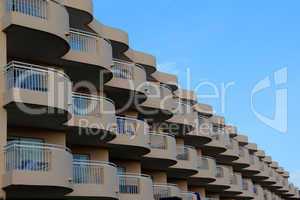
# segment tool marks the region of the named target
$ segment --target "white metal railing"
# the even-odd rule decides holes
[[[219,141],[221,141],[224,137],[225,139],[226,134],[225,136],[226,131],[225,133],[225,128],[223,126],[219,126],[213,125],[212,128],[211,137],[216,140]]]
[[[24,89],[40,92],[48,92],[49,86],[49,74],[54,72],[57,76],[61,76],[65,83],[70,83],[70,80],[68,76],[62,72],[56,70],[51,68],[47,68],[42,66],[31,64],[15,61],[11,61],[13,62],[8,63],[5,69],[6,85],[7,89],[15,88]]]
[[[153,185],[154,198],[155,200],[159,200],[167,198],[174,197],[173,192],[177,194],[181,193],[180,192],[179,188],[175,185],[169,184],[157,184]]]
[[[249,154],[249,160],[251,165],[255,165],[255,155],[251,154]]]
[[[239,156],[243,158],[245,157],[246,153],[245,152],[245,148],[241,146],[239,146]]]
[[[223,178],[224,176],[224,171],[223,167],[219,166],[217,166],[216,169],[216,178]]]
[[[139,120],[137,119],[132,118],[124,117],[117,116],[116,119],[117,124],[116,133],[119,135],[123,135],[131,137],[132,136],[136,135],[139,124]],[[147,130],[144,130],[146,135],[147,132],[148,134],[148,126],[145,123],[145,129],[147,129]]]
[[[73,93],[72,100],[72,110],[74,115],[81,116],[96,116],[101,114],[104,110],[104,101],[114,104],[114,103],[112,100],[105,97],[80,93]]]
[[[116,167],[114,164],[105,162],[95,161],[73,160],[73,183],[76,184],[103,184],[104,180],[104,168],[108,166],[111,166]]]
[[[191,147],[185,146],[177,146],[176,149],[177,154],[176,158],[179,160],[188,161],[189,159],[189,152]]]
[[[69,42],[71,49],[71,50],[76,51],[90,53],[97,53],[97,45],[98,37],[96,34],[80,30],[72,28],[70,30],[70,34],[68,37]]]
[[[196,194],[195,194],[192,192],[182,192],[181,194],[182,200],[197,200],[197,198]]]
[[[118,78],[132,80],[134,79],[134,70],[135,64],[133,63],[128,62],[114,59],[112,69],[113,75]]]
[[[213,168],[214,172],[215,171],[216,165],[215,159],[208,157],[204,156],[200,156],[199,158],[198,156],[198,163],[197,168],[200,170],[208,170],[212,168]],[[211,163],[212,166],[210,166],[210,161]]]
[[[48,0],[6,0],[6,10],[10,12],[19,12],[23,14],[27,15],[44,19],[47,19],[47,16]]]
[[[242,180],[242,188],[244,191],[248,191],[249,189],[249,184],[247,180],[243,179]]]
[[[13,141],[8,143],[4,150],[5,158],[5,163],[6,171],[18,170],[19,171],[35,171],[46,172],[51,170],[52,158],[52,150],[59,150],[70,151],[67,148],[57,145],[29,142]]]
[[[230,184],[233,185],[238,185],[242,183],[242,177],[239,175],[234,173],[234,174],[231,175],[230,180]]]
[[[174,137],[174,135],[162,133],[155,133],[151,132],[153,133],[149,133],[149,136],[150,148],[155,149],[159,149],[164,150],[168,149],[168,137]]]
[[[180,98],[175,98],[176,106],[177,104],[175,112],[177,114],[189,114],[193,112],[193,110],[192,106],[188,103],[184,101],[179,99]]]
[[[120,174],[118,175],[119,179],[119,193],[130,194],[139,194],[141,189],[140,188],[141,183],[140,182],[142,178],[149,178],[150,180],[150,176],[141,174]]]

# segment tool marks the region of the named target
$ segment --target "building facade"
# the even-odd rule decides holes
[[[289,174],[244,135],[239,133],[236,127],[226,124],[224,117],[215,115],[211,106],[199,103],[195,93],[179,88],[177,77],[157,70],[155,56],[131,49],[127,33],[121,30],[104,25],[94,18],[92,0],[0,0],[0,61],[3,71],[0,75],[0,175],[0,199],[92,199],[149,200],[172,199],[192,200],[197,198],[214,200],[223,199],[248,199],[263,200],[300,199],[299,190],[288,180]]]

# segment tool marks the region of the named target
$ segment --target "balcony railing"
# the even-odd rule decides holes
[[[243,158],[246,156],[246,155],[244,147],[240,146],[239,147],[239,156]]]
[[[9,12],[18,12],[27,15],[40,18],[42,19],[46,19],[48,14],[47,11],[48,4],[48,0],[6,0],[6,10]]]
[[[191,105],[190,104],[179,99],[175,99],[175,101],[177,106],[176,107],[175,113],[178,114],[189,114],[193,112],[193,109]]]
[[[49,88],[49,80],[50,74],[56,73],[55,74],[62,77],[66,83],[71,81],[70,80],[68,76],[62,72],[49,68],[44,67],[42,66],[25,63],[14,61],[12,61],[7,65],[5,69],[6,77],[6,83],[7,89],[16,88],[20,89],[24,89],[39,92],[48,92]]]
[[[97,42],[98,38],[97,34],[92,33],[72,28],[71,30],[70,28],[70,34],[68,37],[69,43],[71,47],[71,50],[80,52],[91,53],[96,53],[97,51]]]
[[[179,194],[180,192],[179,188],[175,185],[169,184],[156,184],[158,185],[153,185],[154,197],[155,200],[160,200],[162,199],[174,197],[174,193]]]
[[[149,133],[150,147],[150,148],[155,149],[159,149],[164,150],[168,149],[168,138],[166,137],[170,136],[174,137],[173,135],[164,133]]]
[[[29,142],[14,141],[9,143],[5,148],[5,166],[7,172],[14,170],[22,171],[43,172],[47,172],[51,170],[52,166],[52,150],[64,150],[69,151],[67,148],[57,145]]]
[[[213,168],[213,171],[217,170],[216,169],[216,164],[215,159],[209,157],[201,156],[202,157],[198,157],[198,161],[197,165],[198,163],[197,168],[200,170],[208,170],[212,168]],[[210,161],[211,163],[213,166],[210,166]]]
[[[73,183],[76,184],[103,184],[104,180],[104,167],[109,165],[115,167],[117,167],[113,164],[105,162],[93,161],[74,160],[73,163]]]
[[[194,147],[184,146],[178,146],[176,147],[177,155],[176,157],[178,160],[187,161],[189,160],[189,152],[191,148],[192,148]]]
[[[118,175],[119,179],[119,192],[125,194],[139,194],[141,191],[141,183],[140,183],[142,178],[149,178],[150,180],[150,176],[141,174],[120,174]]]
[[[139,122],[138,120],[133,118],[123,117],[117,116],[119,117],[116,117],[117,124],[117,128],[116,132],[119,136],[120,135],[131,137],[133,136],[137,133],[138,125],[139,127]],[[148,134],[149,132],[148,126],[145,126],[144,134]]]
[[[113,104],[115,103],[111,100],[107,98],[99,96],[94,95],[90,95],[81,93],[73,93],[72,102],[72,110],[74,115],[79,116],[99,116],[104,110],[104,108],[103,101],[107,101],[112,103]]]
[[[247,180],[243,179],[242,182],[242,188],[244,191],[248,191],[249,189],[249,184]]]
[[[182,200],[196,200],[197,199],[197,195],[192,192],[182,192],[181,194]]]
[[[216,178],[223,178],[224,176],[224,169],[222,167],[218,166],[216,168]]]
[[[134,67],[136,67],[137,66],[133,63],[128,62],[115,59],[114,58],[112,69],[113,75],[118,78],[132,80],[134,79]]]
[[[251,154],[249,154],[249,158],[250,162],[251,165],[255,165],[255,155]]]

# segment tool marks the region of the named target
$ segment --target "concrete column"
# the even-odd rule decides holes
[[[5,33],[1,31],[0,34],[0,65],[1,69],[0,76],[0,188],[2,188],[3,183],[3,179],[2,179],[4,172],[4,155],[2,150],[6,144],[7,138],[7,115],[6,111],[3,107],[4,102],[5,82],[3,70],[4,66],[7,64],[6,47],[6,35]],[[0,189],[0,199],[4,199],[5,195],[4,191]],[[1,9],[0,11],[0,21],[1,19]]]

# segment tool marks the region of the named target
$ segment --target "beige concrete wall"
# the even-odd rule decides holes
[[[126,169],[126,173],[130,173],[139,174],[141,173],[141,163],[138,161],[128,161],[114,160],[113,163],[117,164],[119,166],[125,167]]]
[[[177,184],[178,188],[182,191],[188,191],[188,185],[187,180],[177,180],[172,183]]]
[[[6,145],[7,127],[7,115],[6,111],[3,107],[4,101],[3,103],[4,98],[3,95],[5,90],[4,85],[5,87],[4,80],[4,73],[0,73],[0,147],[1,151],[0,156],[0,188],[2,188],[3,184],[2,179],[4,171],[4,155],[2,152],[3,147]],[[1,68],[7,64],[6,47],[6,36],[4,32],[0,32],[0,64]],[[4,192],[0,189],[0,199],[5,197],[5,196]],[[0,8],[0,20],[2,11],[3,8]]]
[[[156,184],[163,184],[167,183],[167,176],[166,172],[152,171],[146,171],[145,173],[149,175],[153,178],[153,182]]]
[[[90,147],[72,147],[71,149],[73,154],[86,154],[90,155],[90,159],[96,161],[109,161],[109,153],[107,149],[96,148]]]
[[[53,131],[37,129],[25,128],[9,128],[8,132],[8,136],[15,136],[19,137],[32,138],[43,139],[45,143],[52,144],[60,145],[65,146],[66,144],[66,133],[62,131]]]

